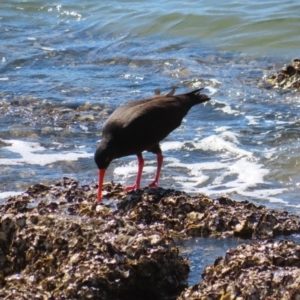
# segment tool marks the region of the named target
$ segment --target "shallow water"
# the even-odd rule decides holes
[[[212,99],[209,103],[192,108],[180,127],[161,143],[165,158],[160,185],[183,190],[191,194],[205,193],[213,197],[225,194],[236,200],[247,200],[297,213],[300,207],[298,201],[300,179],[299,134],[299,94],[294,91],[267,89],[261,84],[263,76],[273,73],[299,55],[299,4],[295,1],[282,2],[276,1],[228,1],[222,4],[216,1],[170,1],[155,3],[148,1],[112,1],[108,4],[84,0],[77,4],[67,1],[50,4],[43,1],[14,1],[2,0],[0,6],[1,37],[0,50],[0,162],[1,198],[24,191],[29,185],[39,182],[55,182],[66,176],[78,179],[82,185],[97,180],[97,172],[92,155],[101,136],[101,128],[108,115],[119,105],[133,99],[149,98],[158,87],[165,93],[176,85],[178,94],[201,87]],[[135,157],[127,157],[112,162],[105,179],[128,184],[134,181],[137,167]],[[142,184],[147,185],[154,175],[156,164],[154,155],[146,153],[145,173]],[[223,245],[214,242],[216,251],[222,251]]]
[[[181,241],[178,245],[181,249],[181,254],[190,260],[190,274],[188,284],[190,286],[194,285],[202,281],[202,274],[204,270],[205,266],[214,264],[215,260],[219,257],[224,257],[226,252],[230,249],[235,248],[241,244],[249,244],[253,242],[248,240],[232,239],[216,239],[196,238],[192,238],[185,241]],[[300,243],[300,236],[297,234],[290,236],[295,242]],[[288,237],[280,237],[275,240],[282,240]]]

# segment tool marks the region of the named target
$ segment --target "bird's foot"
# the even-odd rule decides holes
[[[134,185],[124,187],[123,189],[126,191],[131,191],[139,189],[140,188],[136,185],[138,184],[134,184]]]
[[[154,181],[152,183],[147,186],[150,188],[158,188],[159,186],[158,187],[158,182]]]

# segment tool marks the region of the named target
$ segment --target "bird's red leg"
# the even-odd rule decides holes
[[[133,183],[135,184],[130,186],[124,187],[124,190],[129,191],[136,190],[140,188],[140,185],[142,173],[144,165],[144,160],[142,156],[142,154],[137,154],[138,160],[138,171],[135,183]]]
[[[98,203],[100,203],[102,199],[102,189],[104,177],[106,169],[99,169],[98,176],[99,176],[98,191]]]
[[[157,153],[157,169],[156,174],[154,180],[151,184],[148,185],[148,187],[153,188],[158,188],[158,182],[160,175],[161,170],[163,161],[163,156],[161,152]]]

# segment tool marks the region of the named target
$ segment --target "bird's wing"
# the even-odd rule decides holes
[[[201,103],[208,101],[210,98],[203,94],[199,94],[202,89],[198,89],[189,93],[172,96],[173,90],[166,95],[158,96],[148,99],[130,102],[117,108],[105,123],[102,134],[109,137],[115,141],[117,148],[122,149],[122,156],[141,152],[149,149],[157,144],[181,124],[182,120],[192,106]]]
[[[151,101],[142,101],[137,105],[132,106],[128,105],[119,107],[111,116],[105,125],[104,132],[109,132],[122,147],[128,147],[131,145],[138,147],[140,152],[148,149],[159,142],[180,125],[183,118],[186,114],[188,110],[185,111],[176,97],[156,97],[155,102],[152,98]]]

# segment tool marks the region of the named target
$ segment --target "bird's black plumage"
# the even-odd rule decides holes
[[[119,158],[125,156],[136,154],[139,160],[139,169],[136,184],[133,188],[139,188],[140,177],[138,178],[139,174],[141,175],[140,165],[143,164],[142,151],[149,151],[158,155],[158,174],[156,182],[152,182],[157,185],[160,170],[162,158],[159,142],[165,138],[171,132],[178,127],[192,106],[208,101],[210,98],[204,94],[200,94],[201,88],[185,94],[174,95],[175,89],[173,89],[166,95],[161,95],[158,91],[153,98],[133,101],[119,107],[114,111],[105,123],[102,132],[102,139],[95,153],[95,161],[99,170],[104,170],[101,179],[99,174],[99,191],[102,186],[103,178],[105,170],[113,159]],[[101,201],[101,190],[98,193],[98,201]],[[100,179],[102,181],[100,188]]]

